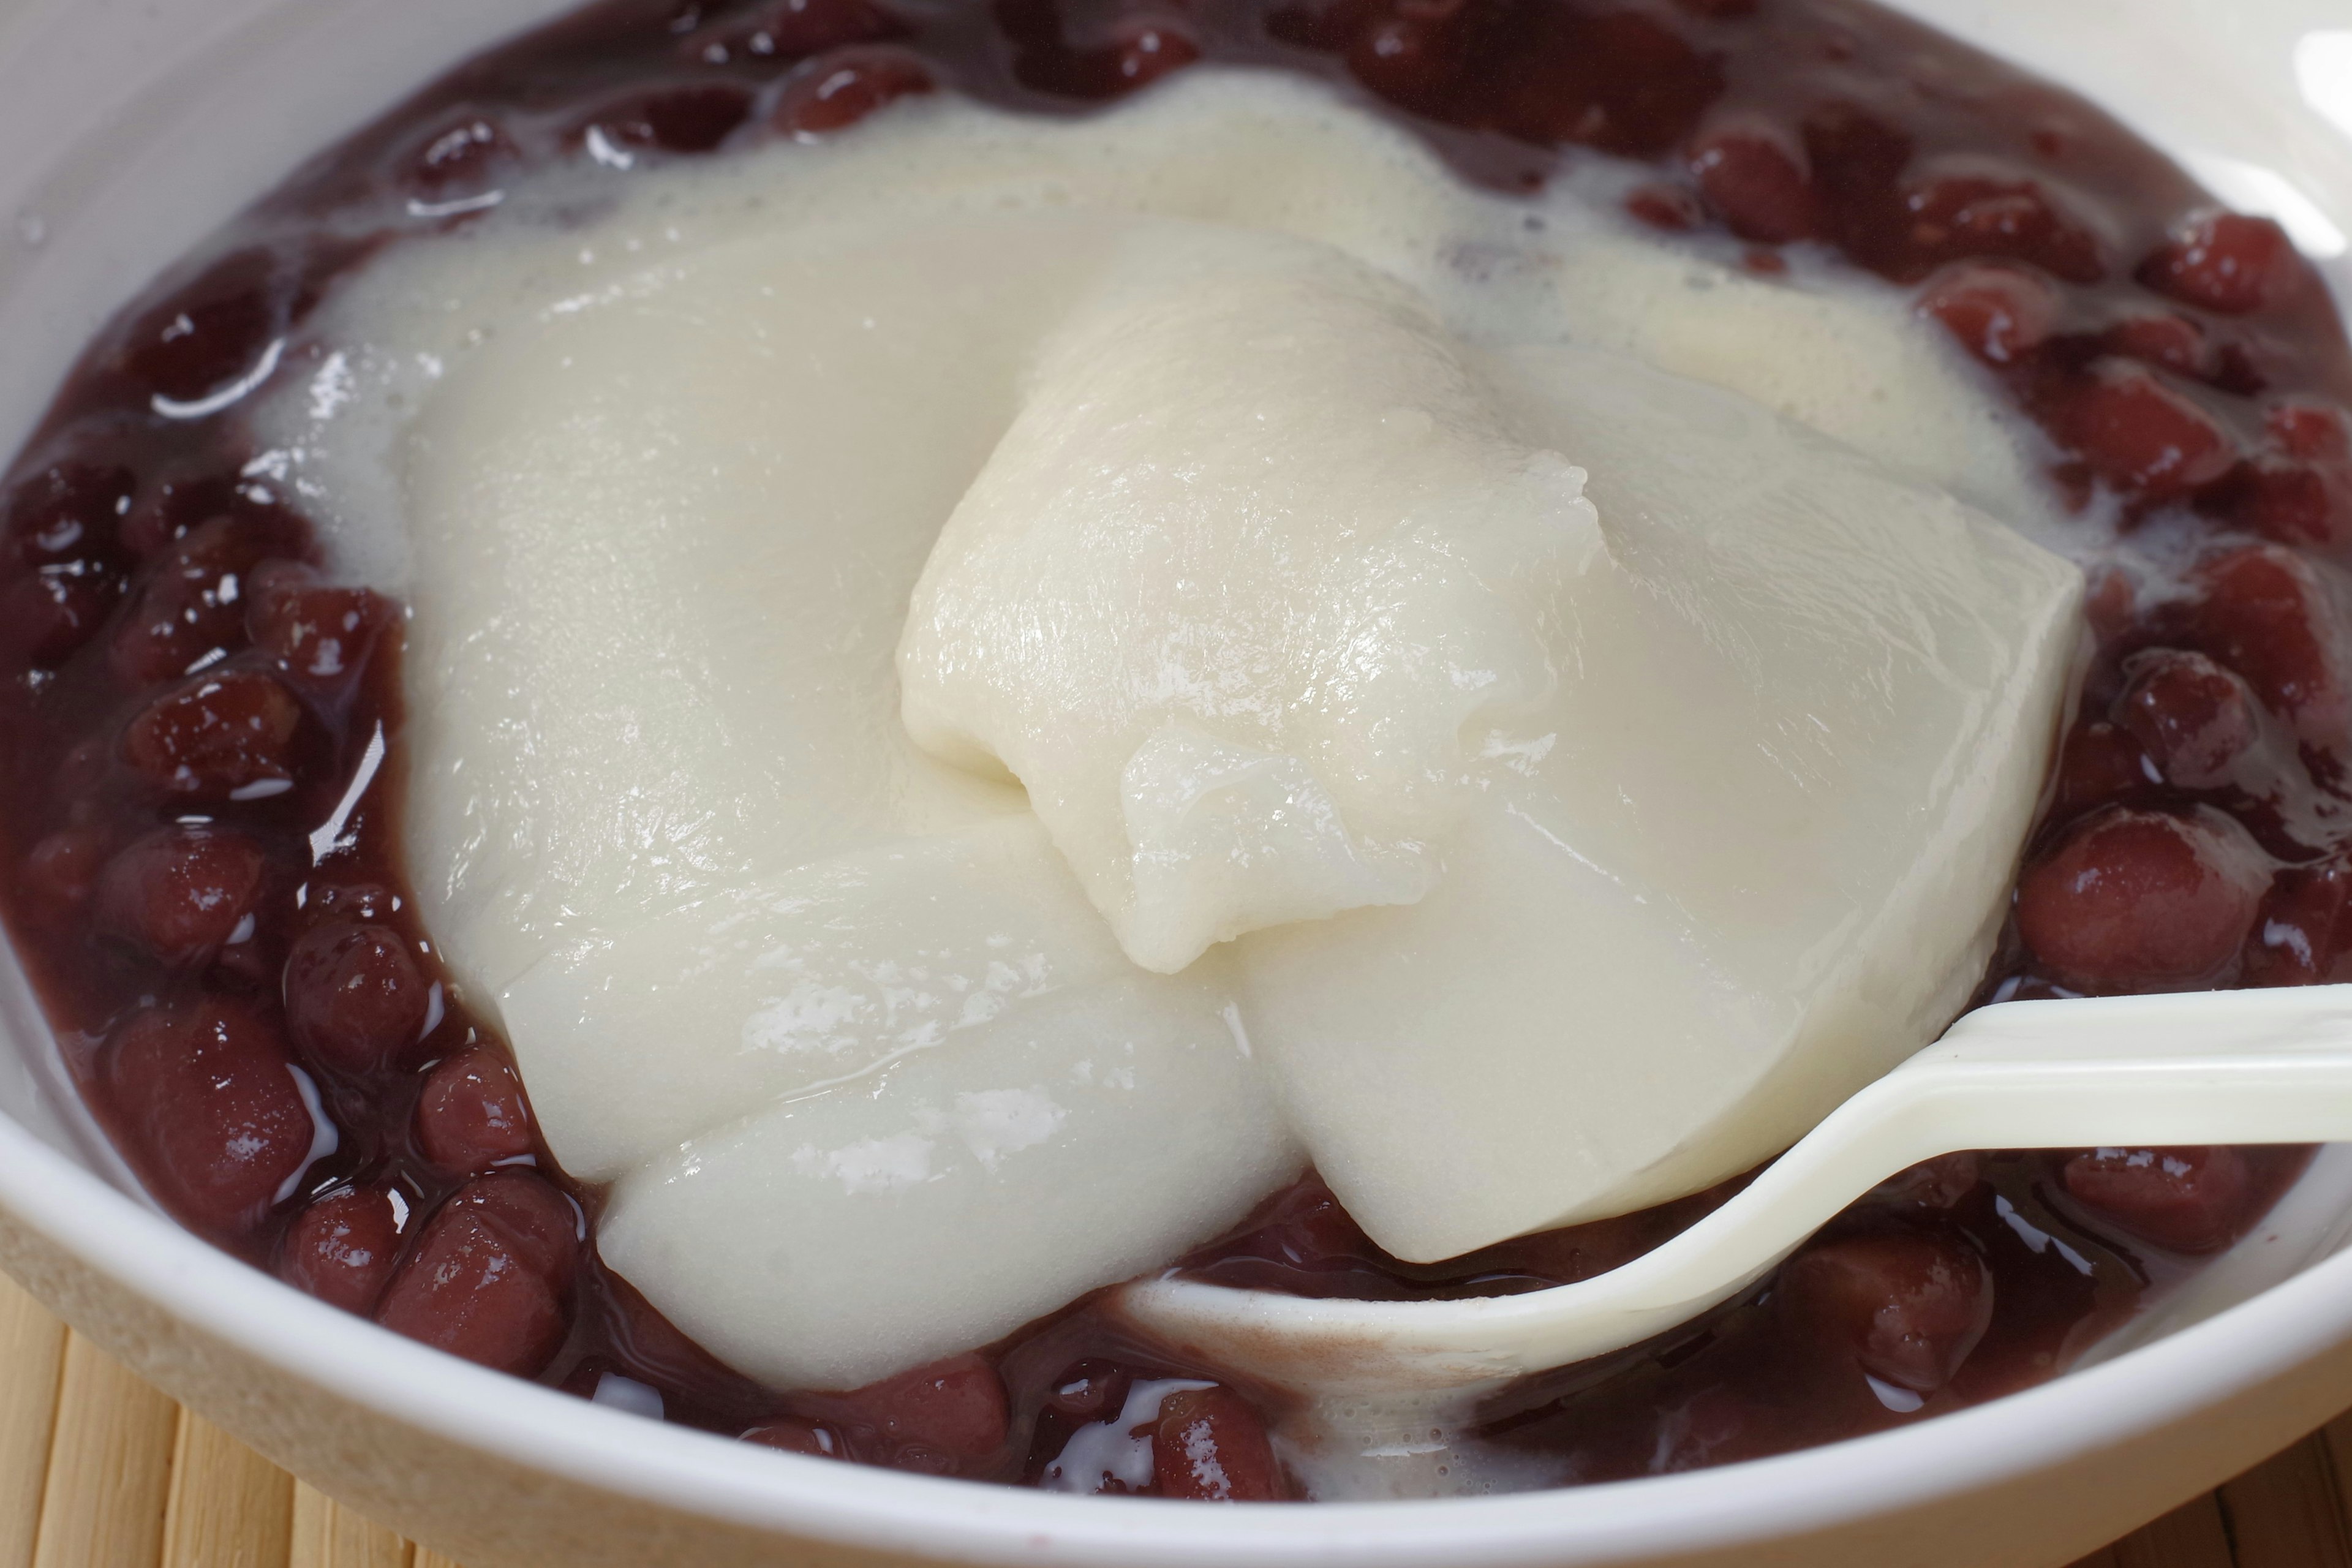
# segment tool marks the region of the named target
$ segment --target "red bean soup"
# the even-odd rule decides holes
[[[256,447],[239,408],[337,279],[380,249],[467,221],[520,169],[579,155],[590,130],[654,163],[836,132],[902,95],[954,91],[1031,115],[1080,116],[1204,60],[1304,72],[1412,130],[1475,185],[1528,194],[1586,160],[1638,167],[1628,219],[1738,254],[1769,278],[1795,247],[1913,290],[1922,332],[1946,332],[2050,439],[2067,507],[2118,539],[2093,571],[2080,692],[1980,1001],[2352,978],[2352,657],[2344,612],[2352,596],[2352,359],[2324,287],[2272,222],[2222,212],[2164,159],[2079,100],[1890,15],[1836,0],[610,0],[482,56],[316,161],[240,220],[226,259],[166,276],[93,342],[6,479],[0,576],[0,903],[83,1095],[154,1197],[190,1229],[306,1292],[458,1356],[585,1396],[618,1378],[658,1394],[664,1418],[801,1453],[1012,1484],[1073,1483],[1061,1460],[1082,1428],[1119,1418],[1136,1383],[1181,1378],[1153,1415],[1150,1481],[1101,1489],[1239,1500],[1297,1495],[1266,1436],[1279,1395],[1142,1338],[1090,1298],[994,1344],[851,1393],[762,1388],[701,1352],[596,1256],[597,1191],[565,1178],[539,1135],[506,1046],[453,988],[404,883],[401,606],[330,578],[305,517],[247,468]],[[2305,1149],[2179,1148],[1956,1154],[1888,1180],[1744,1297],[1654,1341],[1509,1388],[1481,1412],[1480,1436],[1591,1481],[1725,1463],[1927,1418],[2051,1378],[2159,1288],[2242,1236],[2304,1167]],[[1506,1293],[1593,1276],[1675,1235],[1738,1186],[1418,1267],[1383,1255],[1311,1175],[1178,1266],[1198,1279],[1307,1295],[1407,1300]]]

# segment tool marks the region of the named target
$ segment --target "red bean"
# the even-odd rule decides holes
[[[745,16],[729,17],[696,31],[680,45],[680,54],[692,60],[717,65],[739,58],[792,61],[845,46],[880,41],[905,34],[905,24],[869,0],[776,0]]]
[[[1076,1425],[1110,1419],[1120,1414],[1133,1380],[1129,1371],[1108,1361],[1090,1358],[1075,1364],[1053,1381],[1045,1394],[1045,1405]]]
[[[430,988],[405,939],[393,928],[337,921],[314,926],[295,942],[286,963],[283,984],[288,1016],[297,1042],[316,1058],[348,1071],[362,1071],[395,1063],[421,1039],[431,1011]]]
[[[107,1095],[124,1128],[126,1150],[157,1200],[191,1226],[216,1233],[242,1233],[257,1223],[310,1154],[315,1131],[275,1026],[247,1004],[222,997],[206,997],[181,1007],[142,1009],[116,1030],[107,1048],[103,1074]]]
[[[795,1417],[780,1417],[756,1424],[740,1434],[740,1440],[811,1457],[842,1459],[847,1458],[840,1438],[832,1429],[821,1424]]]
[[[152,395],[184,404],[197,400],[251,372],[283,322],[274,297],[278,288],[278,261],[266,251],[247,250],[224,258],[132,327],[121,361],[123,371]]]
[[[2137,276],[2145,286],[2192,305],[2227,314],[2247,314],[2283,299],[2299,283],[2305,268],[2282,227],[2269,219],[2221,212],[2194,220],[2142,262]]]
[[[126,846],[108,865],[98,884],[100,926],[164,965],[178,967],[205,960],[241,936],[261,892],[266,864],[259,846],[242,833],[205,826],[177,826],[155,831]]]
[[[2207,807],[2179,815],[2109,806],[2075,825],[2053,848],[2026,869],[2018,888],[2016,912],[2020,934],[2037,960],[2063,984],[2087,991],[2160,990],[2211,984],[2223,976],[2244,940],[2270,877],[2265,858],[2236,821]]]
[[[2109,721],[2096,720],[2081,722],[2067,737],[2061,752],[2052,814],[2062,820],[2079,816],[2090,808],[2138,795],[2162,782],[2155,763],[2130,731]]]
[[[2341,853],[2308,865],[2288,867],[2279,873],[2263,902],[2246,952],[2245,982],[2253,985],[2286,985],[2332,983],[2352,978],[2352,968],[2345,963],[2352,940],[2352,858]]]
[[[402,171],[403,184],[422,197],[436,200],[478,192],[492,185],[498,167],[518,156],[514,143],[494,121],[478,115],[465,115],[427,133],[418,150],[408,159]]]
[[[1964,1152],[1940,1156],[1909,1168],[1881,1185],[1875,1195],[1885,1201],[1906,1204],[1922,1210],[1948,1211],[1976,1190],[1982,1181],[1982,1157],[1977,1152]]]
[[[2215,788],[2230,781],[2239,759],[2259,741],[2261,715],[2257,700],[2242,679],[2200,653],[2153,648],[2133,656],[2123,667],[2129,682],[2114,705],[2114,719],[2135,736],[2168,782],[2188,789]]]
[[[2194,1255],[2218,1251],[2234,1240],[2251,1215],[2255,1186],[2242,1153],[2231,1147],[2184,1147],[2152,1149],[2103,1149],[2074,1156],[2063,1168],[2065,1190],[2081,1204],[2135,1237],[2174,1251]]]
[[[872,1423],[894,1463],[915,1468],[948,1468],[992,1458],[1003,1448],[1009,1430],[1009,1408],[1003,1382],[991,1363],[974,1352],[942,1360],[859,1390],[846,1396],[864,1418]]]
[[[522,1085],[510,1066],[494,1050],[478,1045],[443,1062],[428,1077],[416,1110],[416,1135],[427,1158],[445,1171],[467,1174],[486,1171],[500,1162],[531,1154],[533,1148],[531,1126]]]
[[[2280,546],[2251,545],[2208,560],[2188,574],[2200,596],[2186,607],[2178,640],[2199,648],[2242,676],[2268,708],[2293,726],[2300,739],[2324,746],[2341,743],[2352,717],[2343,669],[2342,638],[2331,575],[2313,562]]]
[[[567,1331],[565,1297],[569,1276],[550,1267],[544,1236],[514,1226],[507,1205],[484,1200],[478,1183],[464,1190],[435,1215],[375,1310],[376,1321],[393,1331],[494,1369],[530,1377],[542,1369],[561,1346]],[[489,1181],[536,1182],[536,1178],[504,1173]],[[539,1183],[553,1204],[562,1205],[561,1195]]]
[[[2014,267],[1973,263],[1947,269],[1932,281],[1921,296],[1919,310],[1936,320],[1975,357],[1998,366],[2015,363],[2040,347],[2051,334],[2060,311],[2056,291],[2044,278]]]
[[[930,92],[935,88],[929,71],[916,59],[882,49],[844,50],[815,61],[786,86],[772,120],[777,128],[798,136],[817,136],[845,129],[900,97]]]
[[[1818,200],[1804,167],[1802,150],[1778,130],[1759,121],[1719,128],[1705,133],[1692,150],[1688,163],[1702,192],[1737,237],[1759,243],[1779,244],[1811,237],[1819,228]]]
[[[2352,470],[2339,463],[2307,463],[2265,454],[2240,465],[2222,494],[2206,507],[2241,528],[2284,544],[2339,549],[2352,541]]]
[[[89,900],[94,891],[106,852],[107,836],[97,827],[78,826],[58,829],[39,839],[28,854],[25,870],[25,889],[32,895],[30,912],[71,912]]]
[[[2030,263],[2063,279],[2078,283],[2096,282],[2105,271],[2092,233],[2063,212],[2047,191],[2032,182],[1998,180],[1976,175],[1953,175],[1909,190],[1903,200],[1910,220],[1906,240],[1916,268],[1970,258],[2007,258]]]
[[[1698,227],[1705,215],[1694,193],[1681,186],[1649,182],[1637,186],[1625,196],[1624,205],[1629,215],[1654,228],[1670,233],[1688,232]]]
[[[1449,118],[1493,123],[1513,136],[1539,144],[1575,143],[1625,156],[1655,158],[1685,144],[1724,88],[1722,68],[1665,23],[1631,9],[1583,11],[1564,7],[1530,9],[1525,52],[1517,62],[1495,61],[1495,76],[1509,83],[1496,105],[1492,87],[1463,91]],[[1395,0],[1399,11],[1427,8],[1426,0]],[[1478,20],[1472,6],[1465,16],[1473,26]]]
[[[1922,1394],[1933,1393],[1948,1383],[1990,1325],[1993,1304],[1993,1278],[1967,1241],[1941,1231],[1889,1228],[1811,1245],[1782,1266],[1774,1289],[1778,1311],[1790,1331],[1834,1353],[1848,1355],[1869,1375]]]
[[[2239,459],[2235,446],[2213,418],[2192,400],[2143,367],[2107,360],[2057,397],[2051,406],[2049,422],[2053,434],[2105,480],[2126,491],[2157,500],[2177,496],[2222,478]]]
[[[1287,1493],[1264,1424],[1247,1402],[1223,1385],[1203,1389],[1177,1391],[1167,1395],[1153,1430],[1154,1487],[1159,1496],[1208,1501],[1243,1502],[1277,1500]]]
[[[13,560],[29,566],[58,564],[83,557],[110,545],[138,485],[131,469],[116,465],[70,460],[54,464],[19,483],[7,503],[5,531],[8,550]]]
[[[89,561],[76,561],[44,566],[0,589],[0,650],[12,664],[39,668],[55,668],[89,639],[108,615],[119,594],[119,579],[102,564]]]
[[[158,788],[173,794],[206,798],[262,799],[292,787],[289,753],[302,711],[291,693],[273,678],[252,671],[238,670],[200,677],[154,700],[130,721],[123,739],[123,755],[131,766]]]
[[[749,117],[753,99],[749,89],[733,85],[711,84],[669,89],[640,94],[605,108],[590,123],[614,144],[625,148],[646,148],[677,153],[701,153],[715,149]]]
[[[578,1269],[584,1224],[579,1210],[549,1182],[527,1171],[507,1170],[478,1177],[464,1186],[444,1209],[460,1208],[486,1215],[515,1245],[519,1255],[562,1290],[569,1288]]]
[[[362,1316],[371,1311],[391,1276],[400,1244],[400,1226],[392,1194],[383,1188],[370,1186],[338,1191],[316,1201],[295,1218],[279,1245],[278,1271],[282,1279],[330,1304]]]
[[[269,656],[287,676],[306,690],[320,693],[357,675],[379,637],[395,622],[396,614],[389,601],[367,589],[321,585],[309,569],[288,563],[274,563],[256,572],[247,598],[247,631],[256,647]]]
[[[310,549],[307,529],[296,519],[276,512],[209,518],[172,544],[163,557],[149,567],[135,589],[129,612],[113,637],[113,662],[127,682],[137,685],[174,679],[243,646],[255,569],[268,557],[304,555]]]
[[[2347,428],[2347,412],[2334,405],[2291,400],[2274,404],[2265,410],[2264,422],[2269,437],[2286,457],[2308,461],[2341,463],[2352,459],[2352,428]]]
[[[2196,322],[2176,313],[2133,316],[2107,329],[2100,341],[2106,353],[2189,377],[2203,377],[2210,374],[2211,356],[2203,330]]]

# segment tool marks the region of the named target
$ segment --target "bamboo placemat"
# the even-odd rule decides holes
[[[147,1385],[46,1311],[4,1275],[0,1275],[0,1568],[457,1568],[457,1564],[316,1492]],[[2347,1414],[2231,1481],[2073,1566],[2076,1568],[2352,1568],[2352,1538],[2345,1501],[2352,1493],[2352,1414]]]

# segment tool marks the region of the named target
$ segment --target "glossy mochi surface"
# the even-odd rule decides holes
[[[834,140],[661,173],[593,205],[557,170],[449,244],[386,256],[320,312],[323,368],[276,404],[271,432],[345,567],[410,598],[411,857],[423,914],[473,997],[496,1001],[549,1144],[573,1174],[614,1184],[598,1246],[668,1317],[741,1371],[799,1386],[846,1388],[984,1341],[1225,1229],[1312,1155],[1382,1246],[1421,1258],[1697,1188],[1747,1165],[1941,1026],[1982,963],[2053,725],[2078,575],[1944,490],[2038,534],[2050,525],[2017,433],[1891,296],[1771,289],[1644,238],[1563,192],[1533,237],[1519,206],[1465,188],[1415,144],[1310,85],[1202,72],[1083,127],[914,99]],[[1293,538],[1325,553],[1239,617],[1342,576],[1358,591],[1376,724],[1223,733],[1179,704],[1127,701],[1117,742],[1013,748],[1024,693],[960,693],[952,656],[908,679],[908,733],[893,665],[908,612],[978,561],[944,548],[1011,500],[1041,561],[1135,585],[1139,616],[1181,620],[1182,587],[1137,560],[1055,550],[1054,531],[1089,517],[1085,490],[1042,484],[1036,454],[1128,417],[1133,502],[1190,527],[1147,427],[1176,397],[1116,370],[1133,323],[1138,310],[1206,376],[1257,363],[1279,316],[1293,356],[1265,406],[1325,496],[1382,491],[1350,459],[1376,455],[1414,498],[1385,559],[1310,517]],[[1248,501],[1246,423],[1201,395],[1189,405],[1208,482]],[[1406,387],[1352,376],[1329,331],[1354,312],[1433,371]],[[1057,581],[1042,570],[957,600],[1006,633]],[[1353,397],[1396,441],[1282,404],[1314,384]],[[1302,665],[1272,658],[1241,670],[1249,701],[1291,701]],[[1158,927],[1140,925],[1134,824],[1159,834]],[[1660,465],[1692,420],[1720,435],[1719,456]],[[1701,715],[1668,727],[1639,694],[1664,689]],[[1665,810],[1698,824],[1666,844],[1641,826]],[[1517,266],[1465,268],[1468,246],[1507,247]],[[1230,784],[1207,816],[1185,793],[1212,773]]]

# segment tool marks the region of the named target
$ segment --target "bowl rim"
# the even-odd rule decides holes
[[[2027,1390],[1927,1422],[1777,1457],[1684,1474],[1486,1498],[1210,1508],[1162,1500],[1071,1496],[890,1471],[763,1449],[688,1427],[656,1423],[472,1364],[317,1301],[206,1243],[77,1164],[8,1117],[0,1116],[0,1207],[68,1256],[186,1325],[287,1375],[443,1440],[598,1490],[737,1527],[853,1547],[986,1564],[1116,1563],[1126,1568],[1194,1568],[1207,1550],[1234,1568],[1341,1563],[1370,1568],[1441,1561],[1473,1568],[1647,1558],[1808,1533],[2000,1485],[2176,1421],[2284,1373],[2352,1337],[2352,1250],[2322,1259],[2247,1301],[2130,1352]]]

